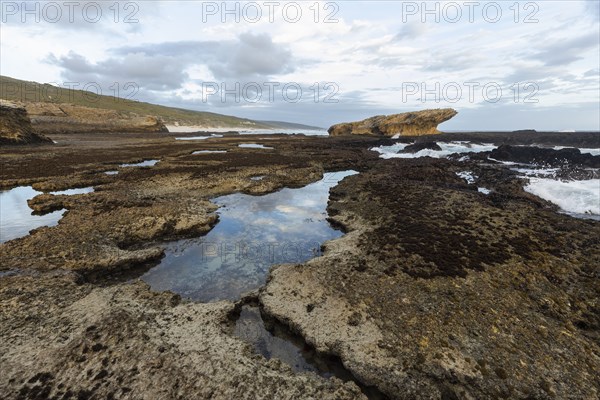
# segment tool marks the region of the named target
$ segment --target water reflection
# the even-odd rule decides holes
[[[70,195],[85,194],[94,192],[94,188],[92,187],[88,187],[84,188],[69,189],[61,191],[50,192],[50,194],[55,195]]]
[[[246,144],[239,144],[238,147],[243,148],[262,149],[273,149],[273,147],[268,147],[261,144],[257,144],[250,143]]]
[[[234,335],[251,344],[257,353],[268,359],[277,358],[289,365],[296,372],[313,372],[327,378],[335,376],[346,381],[354,380],[353,376],[346,370],[338,359],[318,355],[315,350],[304,342],[301,337],[294,335],[282,326],[278,325],[271,326],[271,331],[266,328],[258,307],[244,305],[235,326]]]
[[[19,187],[6,191],[0,192],[0,242],[4,242],[21,237],[26,236],[30,230],[44,226],[55,226],[58,222],[66,210],[60,210],[41,216],[31,215],[32,211],[27,204],[27,200],[43,193],[33,189],[31,186]]]
[[[128,163],[122,164],[119,166],[124,167],[150,167],[155,165],[161,160],[146,160],[139,163]]]
[[[326,220],[326,208],[330,189],[346,176],[353,175],[355,171],[326,173],[322,180],[299,189],[284,189],[278,192],[262,196],[234,194],[212,200],[222,207],[218,210],[220,221],[205,237],[174,242],[167,246],[166,256],[159,265],[141,277],[156,290],[170,290],[197,301],[235,300],[242,294],[263,285],[272,264],[304,262],[320,254],[320,247],[323,242],[341,236],[341,232],[333,229]]]

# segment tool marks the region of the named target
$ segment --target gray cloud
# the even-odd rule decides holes
[[[514,71],[501,79],[504,83],[508,84],[520,82],[534,82],[539,83],[546,82],[552,79],[556,76],[561,74],[565,71],[557,67],[535,66],[519,66],[517,65]]]
[[[149,90],[171,90],[179,88],[187,80],[188,76],[183,70],[175,58],[167,56],[150,56],[140,53],[131,53],[119,58],[111,58],[97,63],[93,63],[77,53],[71,52],[67,55],[59,57],[53,55],[47,56],[47,62],[62,68],[62,77],[68,81],[83,84],[94,82],[99,84],[105,92],[116,81],[122,86],[128,82],[133,82],[142,89]]]
[[[597,49],[599,44],[598,31],[592,31],[592,32],[573,38],[560,40],[555,42],[548,46],[545,46],[541,51],[534,54],[533,57],[548,66],[567,65],[575,61],[582,59],[582,53],[591,49]]]
[[[421,23],[414,21],[416,22],[410,22],[403,24],[401,29],[393,38],[394,41],[413,40],[418,37],[423,36],[427,31],[427,24]]]
[[[177,58],[182,65],[205,64],[218,80],[240,80],[266,77],[279,74],[292,72],[299,61],[294,60],[290,51],[283,45],[273,42],[270,36],[266,34],[259,34],[245,33],[240,35],[237,40],[221,41],[192,41],[168,42],[138,46],[113,49],[112,53],[121,56],[129,54],[142,54],[153,57],[162,56]]]
[[[189,75],[185,72],[187,68],[196,65],[205,65],[219,82],[251,81],[256,80],[266,81],[273,75],[291,72],[294,70],[293,58],[290,51],[282,45],[273,42],[270,36],[263,34],[257,35],[246,33],[240,35],[237,40],[223,41],[186,41],[157,43],[139,46],[125,46],[110,50],[110,57],[95,64],[79,54],[72,52],[65,56],[58,57],[52,54],[45,58],[47,62],[62,68],[62,77],[68,81],[83,82],[98,82],[102,87],[109,86],[114,82],[124,83],[135,82],[141,90],[154,91],[175,90],[181,88],[189,79]],[[207,77],[202,80],[208,81],[212,77]]]

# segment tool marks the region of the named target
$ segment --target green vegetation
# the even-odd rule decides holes
[[[269,129],[277,126],[275,125],[214,113],[189,110],[163,106],[105,95],[98,95],[92,92],[58,87],[52,85],[20,80],[0,75],[0,98],[12,101],[23,102],[36,102],[69,103],[81,106],[115,110],[124,114],[134,113],[140,115],[152,115],[162,118],[166,124],[195,125],[215,127],[250,128]]]

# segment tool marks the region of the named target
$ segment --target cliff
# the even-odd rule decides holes
[[[435,134],[441,133],[437,129],[438,125],[454,117],[458,113],[453,109],[433,109],[427,110],[397,114],[386,116],[376,116],[357,122],[343,123],[331,126],[328,131],[331,136],[350,135],[370,135],[393,136],[398,134],[402,136],[415,136]]]
[[[11,144],[52,143],[51,139],[39,134],[34,131],[30,120],[25,109],[14,103],[2,100],[0,100],[0,144],[4,145]]]
[[[125,113],[114,110],[88,107],[65,103],[58,104],[43,102],[31,102],[24,105],[36,131],[42,133],[85,133],[118,132],[136,133],[141,132],[168,132],[162,120],[153,116],[141,116],[134,113]]]

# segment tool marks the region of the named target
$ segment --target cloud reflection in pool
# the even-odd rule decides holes
[[[298,189],[287,188],[264,196],[254,196],[238,193],[213,199],[221,207],[218,211],[220,222],[204,237],[174,242],[167,246],[166,255],[159,265],[147,272],[142,278],[156,290],[170,290],[190,299],[199,301],[236,300],[244,293],[255,289],[263,285],[270,267],[275,264],[304,262],[320,254],[320,247],[323,242],[341,236],[341,232],[332,228],[326,220],[326,208],[330,189],[345,177],[357,173],[353,171],[326,173],[322,180]]]

